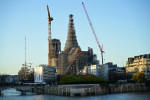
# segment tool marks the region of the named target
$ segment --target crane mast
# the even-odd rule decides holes
[[[48,17],[48,39],[51,40],[51,22],[53,19],[54,18],[50,17],[50,14],[48,5],[47,4]]]
[[[48,60],[48,65],[51,66],[51,62],[53,61],[51,61],[54,56],[52,46],[51,32],[51,22],[53,19],[50,15],[50,13],[48,5],[47,4],[48,17],[48,40],[49,44],[47,45],[49,45],[49,49]]]
[[[85,6],[83,2],[82,3],[83,7],[86,15],[89,23],[94,36],[99,48],[101,52],[102,62],[102,66],[103,64],[103,53],[104,53],[103,49],[103,45],[101,46],[99,42],[95,32],[92,24],[87,11]]]

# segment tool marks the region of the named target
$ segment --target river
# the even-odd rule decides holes
[[[97,96],[93,96],[79,97],[73,97],[61,96],[45,95],[32,95],[16,96],[0,96],[0,100],[150,100],[150,92],[131,92],[129,93],[122,93],[110,94]]]

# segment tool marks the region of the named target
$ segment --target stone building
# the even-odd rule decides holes
[[[143,54],[145,55],[134,56],[134,58],[128,58],[128,61],[126,63],[126,72],[127,74],[131,74],[131,75],[135,74],[139,71],[144,73],[146,77],[146,79],[150,80],[150,54]]]
[[[51,57],[49,61],[51,61],[49,65],[53,66],[57,66],[57,74],[60,75],[72,74],[74,75],[79,74],[81,69],[86,65],[96,64],[100,63],[97,60],[96,54],[95,56],[93,53],[93,49],[89,47],[88,50],[89,51],[82,51],[77,41],[76,33],[74,25],[73,15],[71,15],[73,14],[69,15],[69,21],[68,28],[67,39],[65,44],[64,51],[61,51],[61,44],[59,40],[55,41],[57,40],[52,40],[53,55],[56,55],[52,57]]]
[[[52,39],[51,44],[52,45],[51,48],[53,49],[49,49],[49,55],[51,55],[49,59],[49,64],[47,65],[52,66],[58,66],[58,57],[61,50],[61,43],[59,39]]]
[[[59,39],[52,39],[52,47],[56,58],[58,58],[58,55],[61,50],[61,43]]]

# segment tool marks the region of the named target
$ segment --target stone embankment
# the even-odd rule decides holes
[[[78,84],[74,85],[66,85],[50,86],[45,86],[45,88],[36,88],[32,89],[32,91],[38,93],[47,94],[63,96],[84,96],[95,95],[99,95],[113,93],[117,93],[132,92],[145,91],[149,91],[150,89],[150,87],[146,87],[145,84],[111,84],[107,85],[91,84]]]

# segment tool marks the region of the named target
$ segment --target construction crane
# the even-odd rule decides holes
[[[56,57],[55,56],[54,52],[53,51],[52,45],[51,32],[51,22],[53,19],[50,15],[50,13],[48,5],[47,4],[48,17],[48,36],[49,48],[48,61],[48,65],[51,66],[52,58]]]
[[[96,41],[100,50],[102,59],[102,66],[103,64],[103,53],[104,53],[103,49],[103,45],[101,46],[99,42],[95,32],[92,24],[88,14],[85,6],[83,2],[82,3],[83,7],[86,15],[91,28]]]
[[[51,40],[51,22],[53,19],[54,18],[50,17],[50,14],[48,5],[47,4],[48,17],[48,39]]]

